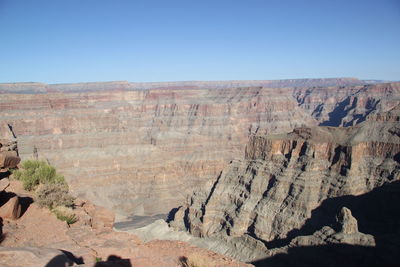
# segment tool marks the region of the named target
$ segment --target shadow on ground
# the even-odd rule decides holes
[[[112,255],[110,255],[107,259],[107,261],[96,262],[95,267],[132,267],[131,261],[128,259],[124,259],[118,256]]]
[[[45,266],[46,267],[50,267],[71,266],[76,266],[82,264],[84,264],[82,257],[78,258],[70,252],[64,250],[60,250],[65,254],[63,255],[59,255],[50,260]],[[107,259],[106,261],[100,261],[95,263],[94,267],[132,267],[132,265],[130,259],[124,259],[118,256],[112,255],[110,255]]]

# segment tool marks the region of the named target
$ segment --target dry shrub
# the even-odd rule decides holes
[[[37,188],[36,192],[36,201],[39,206],[43,207],[47,207],[51,209],[58,206],[66,206],[68,207],[73,206],[73,202],[74,198],[68,194],[68,186],[65,184],[42,184]]]
[[[77,220],[77,218],[75,214],[72,209],[64,206],[56,206],[52,211],[56,216],[59,220],[67,222],[68,225],[75,223]]]

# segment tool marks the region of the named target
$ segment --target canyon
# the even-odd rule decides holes
[[[49,85],[40,83],[0,84],[2,95],[0,100],[1,124],[10,126],[19,143],[19,154],[22,159],[35,157],[46,159],[65,176],[74,194],[116,211],[120,220],[135,215],[148,215],[165,214],[182,204],[187,195],[200,188],[209,188],[215,179],[231,160],[240,157],[250,137],[259,134],[270,134],[286,132],[298,127],[322,125],[335,126],[347,126],[363,122],[370,113],[390,110],[400,100],[400,83],[369,84],[354,78],[335,79],[311,79],[268,81],[240,81],[141,83],[117,82]]]
[[[395,203],[387,203],[384,196],[376,203],[369,200],[367,206],[363,206],[366,197],[360,197],[384,186],[395,191],[386,194],[397,199],[400,174],[400,104],[387,112],[368,116],[364,122],[347,128],[323,126],[296,128],[291,133],[274,135],[256,135],[251,137],[245,151],[244,158],[232,161],[217,178],[211,188],[196,192],[187,199],[186,204],[179,209],[170,225],[181,230],[186,230],[197,237],[215,237],[228,241],[233,238],[258,245],[260,252],[270,256],[284,247],[294,242],[295,246],[320,244],[321,232],[312,238],[303,236],[311,235],[326,226],[337,227],[334,217],[344,208],[350,208],[359,221],[360,231],[371,234],[381,240],[383,236],[396,238],[396,230],[400,223],[397,208],[392,208],[385,216],[378,211],[393,207]],[[343,240],[347,244],[374,246],[374,238],[357,235],[356,240]],[[387,253],[386,261],[395,262],[396,254]],[[329,232],[325,237],[337,234],[333,229],[324,229]],[[387,247],[388,239],[379,245]],[[242,260],[251,260],[242,254]],[[339,241],[349,237],[345,235]],[[351,214],[350,210],[342,212]],[[353,234],[359,234],[358,229]]]
[[[31,262],[48,262],[58,258],[72,264],[94,264],[97,256],[104,258],[113,254],[137,265],[160,264],[171,266],[188,264],[186,256],[195,255],[221,266],[235,266],[239,264],[234,259],[260,266],[357,265],[361,266],[396,265],[399,243],[400,212],[398,208],[400,171],[400,82],[383,83],[362,81],[353,78],[268,81],[233,81],[146,83],[115,82],[49,85],[40,83],[0,84],[0,138],[1,190],[2,202],[0,214],[4,236],[0,255],[3,259],[24,258]],[[78,219],[77,223],[68,225],[58,222],[53,214],[38,207],[29,192],[23,191],[19,182],[4,178],[8,170],[18,166],[20,159],[43,159],[55,166],[64,175],[75,198],[74,211]],[[37,229],[41,233],[39,237],[32,230],[44,217],[46,222]]]
[[[85,266],[93,266],[97,267],[106,266],[122,267],[141,266],[185,266],[205,263],[218,266],[250,266],[228,257],[178,241],[162,241],[142,242],[137,236],[127,233],[113,231],[115,215],[112,211],[96,205],[85,199],[76,198],[64,208],[64,213],[68,210],[74,214],[69,221],[54,210],[61,211],[60,206],[55,208],[48,205],[43,206],[39,199],[38,190],[25,191],[25,183],[16,177],[15,168],[24,168],[25,164],[19,165],[20,159],[17,155],[18,145],[9,127],[2,127],[0,131],[2,137],[0,141],[0,258],[1,267],[19,267],[32,266],[36,267]],[[54,201],[49,193],[46,198],[49,201]],[[41,172],[40,177],[47,176],[37,169],[33,172]],[[47,178],[51,177],[48,172]]]

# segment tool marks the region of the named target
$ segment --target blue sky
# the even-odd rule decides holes
[[[123,80],[133,81],[221,80],[270,79],[335,77],[355,77],[366,79],[400,80],[400,0],[394,0],[239,0],[174,0],[152,1],[130,0],[0,0],[0,82],[20,82],[35,81],[51,83]]]

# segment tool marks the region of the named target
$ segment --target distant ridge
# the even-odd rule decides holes
[[[120,81],[98,82],[69,83],[51,84],[36,82],[10,83],[0,83],[0,93],[38,93],[61,92],[79,92],[102,91],[108,91],[112,90],[119,91],[156,89],[194,89],[198,88],[207,89],[235,88],[240,87],[268,87],[273,88],[296,87],[318,87],[341,86],[348,86],[363,85],[368,82],[355,78],[323,78],[319,79],[295,79],[273,80],[241,80],[219,81],[184,81],[162,82],[136,82]],[[370,83],[378,83],[376,80]]]

